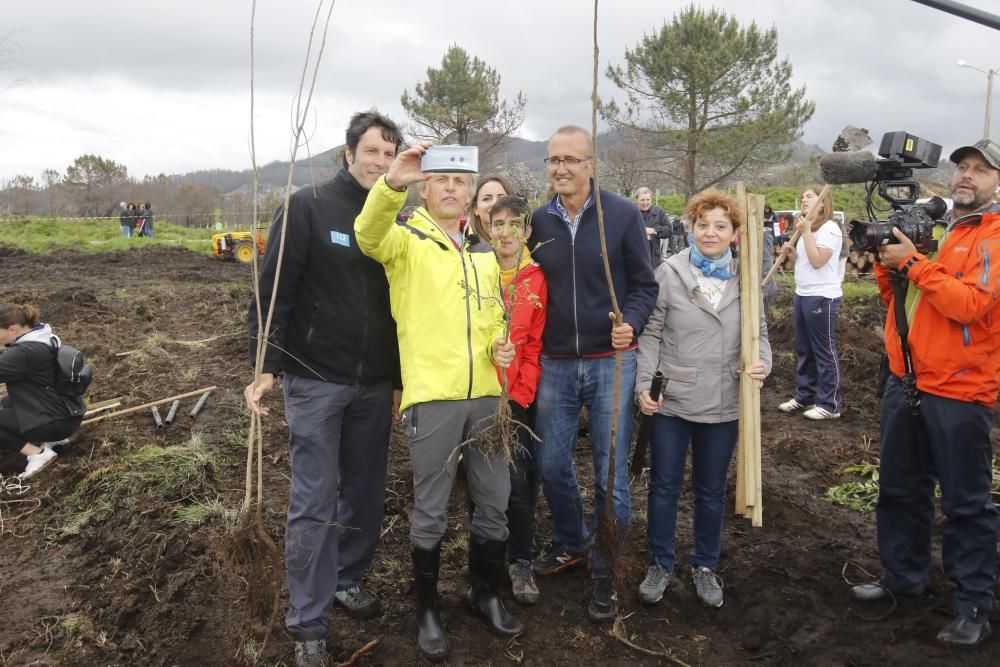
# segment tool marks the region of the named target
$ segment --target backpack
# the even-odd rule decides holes
[[[78,398],[83,396],[91,383],[93,375],[93,368],[85,359],[83,353],[74,347],[64,343],[60,345],[54,337],[50,344],[56,356],[54,390],[61,396],[65,398]]]

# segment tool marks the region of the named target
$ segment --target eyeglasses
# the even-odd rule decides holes
[[[565,166],[569,168],[574,168],[578,166],[582,163],[591,160],[591,157],[579,158],[570,156],[562,158],[554,157],[547,157],[542,161],[550,168],[557,168],[561,166]]]

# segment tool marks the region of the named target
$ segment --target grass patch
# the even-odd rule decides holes
[[[879,295],[878,285],[873,281],[862,280],[856,281],[847,280],[842,285],[844,301],[851,300],[866,300]]]
[[[236,512],[226,507],[219,498],[205,501],[198,501],[175,510],[168,521],[172,525],[194,528],[215,517],[219,517],[227,521],[233,521],[236,517]]]
[[[94,522],[103,520],[118,508],[134,509],[141,499],[154,499],[164,501],[178,501],[203,491],[216,467],[215,457],[205,446],[200,434],[193,434],[186,444],[165,447],[148,445],[126,455],[110,466],[96,470],[83,479],[65,503],[69,512],[60,531],[60,536],[80,534],[83,528]],[[213,510],[199,509],[190,511],[186,518],[192,521],[200,513],[206,519]]]
[[[122,238],[120,232],[120,226],[117,220],[43,218],[25,217],[16,219],[6,218],[0,219],[0,235],[5,245],[16,247],[32,253],[46,253],[61,249],[72,249],[88,252],[122,251],[150,245],[180,246],[196,252],[211,253],[210,237],[215,232],[211,229],[179,226],[165,221],[154,221],[155,239],[141,238]]]

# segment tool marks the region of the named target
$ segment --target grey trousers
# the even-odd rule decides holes
[[[329,614],[336,590],[358,583],[370,567],[379,536],[383,514],[388,444],[391,419],[392,390],[390,381],[374,386],[344,385],[286,374],[283,382],[286,421],[289,427],[291,482],[285,538],[286,574],[289,593],[289,609],[285,619],[288,630],[298,640],[326,639],[329,627]]]
[[[457,464],[447,465],[448,460],[458,445],[488,424],[498,405],[498,397],[481,397],[468,400],[433,401],[411,405],[403,414],[404,429],[409,438],[414,484],[414,507],[410,515],[412,545],[422,549],[434,549],[447,529],[447,507],[454,480]],[[506,513],[510,491],[509,465],[499,457],[487,457],[476,443],[469,443],[462,448],[463,463],[470,493],[475,506],[471,522],[470,532],[482,538],[492,540],[506,540],[508,536]]]

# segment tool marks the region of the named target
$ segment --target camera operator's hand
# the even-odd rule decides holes
[[[398,154],[391,164],[385,176],[386,185],[395,190],[402,191],[411,184],[427,180],[428,175],[421,171],[421,158],[428,148],[432,146],[431,142],[424,141],[417,144],[409,149]]]
[[[914,245],[896,226],[891,230],[898,242],[881,246],[880,251],[880,258],[883,265],[890,269],[896,269],[905,258],[918,251]]]

